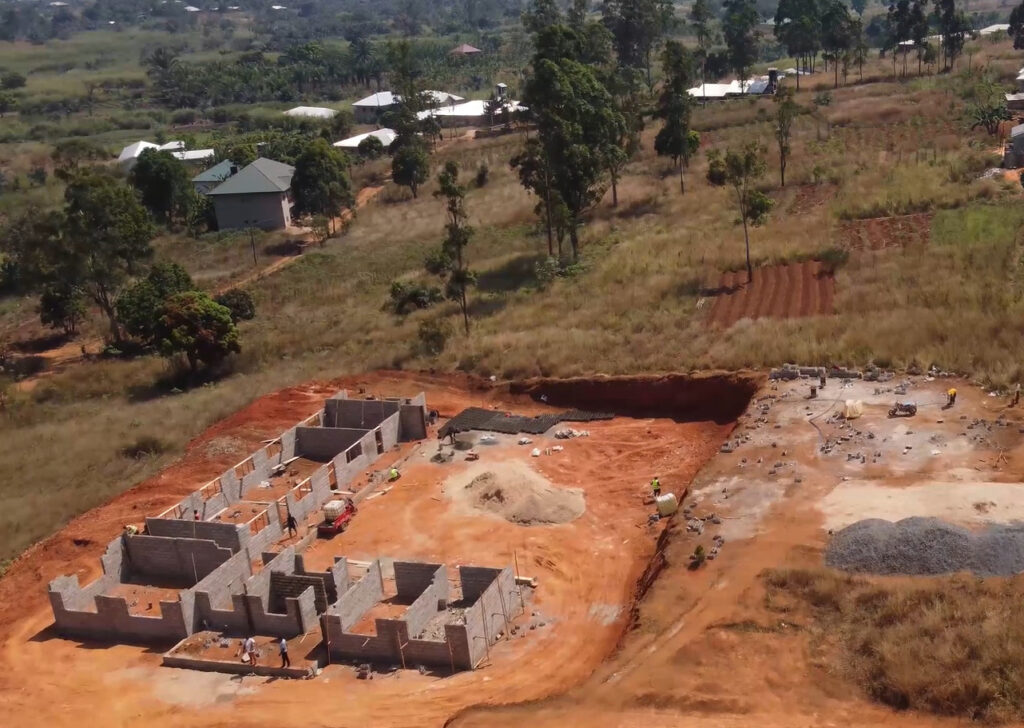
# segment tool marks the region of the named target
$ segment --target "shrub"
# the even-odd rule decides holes
[[[443,319],[435,319],[422,322],[418,329],[418,337],[423,354],[434,357],[439,356],[445,349],[447,341],[451,334],[451,328]]]
[[[233,288],[219,295],[215,299],[216,302],[230,311],[232,320],[235,322],[246,320],[252,320],[255,316],[256,311],[254,299],[248,291],[238,288]]]
[[[61,286],[46,288],[40,296],[39,305],[39,311],[41,323],[52,328],[61,330],[68,335],[72,335],[76,333],[79,324],[85,316],[86,312],[85,297],[81,290],[72,286]]]
[[[404,315],[411,309],[425,309],[443,300],[443,295],[438,287],[395,281],[391,285],[389,306],[397,315]]]
[[[477,188],[483,187],[487,184],[489,177],[489,168],[486,162],[481,162],[477,170],[475,178],[475,183]]]
[[[560,272],[560,265],[556,258],[548,256],[538,261],[534,265],[535,276],[541,288],[547,287],[552,282],[556,279]]]
[[[138,460],[148,457],[161,454],[167,450],[167,445],[157,437],[148,435],[141,435],[132,442],[121,448],[120,453],[123,457]]]

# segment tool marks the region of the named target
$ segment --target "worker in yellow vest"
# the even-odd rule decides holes
[[[658,476],[655,476],[651,482],[652,493],[655,498],[659,497],[661,493],[661,489],[660,482]]]
[[[952,407],[955,403],[957,392],[956,388],[950,388],[947,393],[947,407]]]

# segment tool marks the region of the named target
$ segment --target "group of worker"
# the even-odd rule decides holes
[[[259,652],[257,648],[255,639],[252,635],[243,640],[241,649],[243,662],[247,662],[251,667],[255,668],[258,663]],[[277,643],[279,654],[281,658],[281,668],[291,667],[287,641],[284,637],[281,637]]]

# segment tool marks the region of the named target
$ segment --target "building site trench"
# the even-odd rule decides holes
[[[559,695],[586,680],[616,648],[630,624],[639,585],[652,581],[650,564],[666,522],[650,523],[649,481],[657,474],[665,491],[682,492],[733,431],[734,420],[762,380],[758,375],[683,375],[491,384],[468,376],[378,372],[297,386],[265,396],[214,426],[190,444],[181,460],[101,507],[86,513],[18,558],[0,581],[0,708],[16,724],[78,725],[84,713],[113,726],[144,721],[151,726],[248,724],[439,726],[472,704],[504,704]],[[126,524],[169,507],[232,464],[237,456],[209,445],[228,437],[251,449],[318,409],[324,396],[344,388],[354,397],[411,396],[420,391],[444,421],[470,406],[533,416],[566,407],[615,413],[615,418],[586,424],[589,436],[556,441],[549,431],[523,446],[510,436],[505,443],[473,445],[481,463],[532,469],[555,488],[580,490],[586,509],[567,522],[526,526],[491,514],[460,507],[444,496],[444,481],[470,468],[461,451],[447,464],[432,461],[439,447],[434,426],[423,441],[402,444],[387,452],[354,482],[380,484],[377,497],[366,499],[345,532],[316,542],[304,554],[307,570],[324,569],[338,556],[367,561],[384,556],[455,565],[513,566],[537,583],[518,634],[495,643],[479,669],[446,676],[409,670],[385,671],[371,681],[358,681],[351,666],[331,665],[315,680],[297,681],[233,676],[160,667],[161,645],[150,648],[84,642],[57,637],[46,595],[46,583],[59,574],[75,574],[83,584],[96,578],[102,546]],[[383,475],[393,464],[401,469],[401,479],[387,488]]]

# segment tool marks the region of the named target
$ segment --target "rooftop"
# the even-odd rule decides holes
[[[213,195],[244,194],[252,194],[284,192],[290,189],[294,168],[288,165],[276,161],[261,157],[232,176],[209,193]]]

